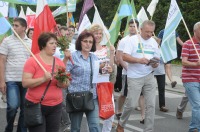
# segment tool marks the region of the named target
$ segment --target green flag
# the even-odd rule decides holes
[[[128,31],[129,25],[130,24],[128,24],[131,19],[132,19],[132,15],[130,16],[128,16],[126,27],[125,29],[124,36],[127,36],[129,33],[129,29]],[[135,7],[134,0],[131,1],[131,6],[133,13],[132,13],[135,20],[137,16],[137,15]]]
[[[120,31],[121,23],[121,19],[123,19],[125,17],[132,15],[132,11],[133,13],[129,0],[121,0],[121,1],[118,8],[113,20],[109,29],[110,35],[111,35],[111,39],[110,40],[113,45],[117,39],[119,31]]]
[[[0,26],[0,45],[1,43],[5,37],[9,36],[10,34],[11,36],[11,26],[8,21],[4,18],[4,17],[0,12],[0,25],[2,25],[4,26]]]

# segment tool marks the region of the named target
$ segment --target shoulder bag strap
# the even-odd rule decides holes
[[[90,66],[91,70],[90,79],[90,83],[92,89],[93,87],[92,83],[93,73],[92,62],[91,55],[90,58]]]
[[[40,104],[42,102],[49,87],[52,80],[52,78],[48,83],[46,88],[40,100]],[[55,65],[55,59],[54,57],[53,62],[52,72],[52,76],[53,78],[53,74]]]

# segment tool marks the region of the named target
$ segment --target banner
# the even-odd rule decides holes
[[[175,31],[180,22],[181,18],[182,20],[182,15],[178,6],[176,2],[176,0],[171,0],[170,8],[168,14],[167,21],[165,26],[163,38],[162,37],[161,52],[162,50],[161,55],[162,57],[164,62],[167,62],[171,60],[176,58],[177,56],[176,40]]]
[[[141,25],[145,20],[149,20],[145,10],[143,6],[142,6],[140,10],[137,15],[137,17],[140,27]]]
[[[32,5],[36,5],[37,4],[37,0],[1,0],[4,1],[17,4]],[[66,0],[47,0],[48,6],[65,6],[66,4]],[[75,10],[76,6],[76,0],[68,0],[68,8],[72,8],[72,6]]]
[[[103,37],[101,42],[99,43],[102,45],[104,45],[108,43],[108,39],[110,39],[110,34],[108,30],[104,24],[101,18],[97,8],[98,7],[94,6],[95,8],[95,12],[93,20],[93,23],[91,24],[96,24],[100,25],[103,29]]]
[[[129,0],[121,0],[121,1],[119,5],[116,13],[109,29],[109,32],[111,36],[111,39],[110,40],[113,45],[114,45],[114,44],[116,41],[118,37],[118,34],[120,30],[121,25],[121,21],[124,17],[131,16],[133,12]]]
[[[150,4],[147,8],[147,10],[149,13],[151,17],[152,17],[155,11],[157,3],[160,1],[158,0],[152,0]]]
[[[8,2],[6,2],[0,1],[0,12],[4,17],[8,17]]]
[[[0,13],[0,26],[1,24],[0,29],[0,44],[2,42],[4,38],[10,35],[11,35],[11,27],[10,23],[6,20],[4,16]]]
[[[36,13],[33,11],[28,7],[27,8],[26,13],[26,17],[28,28],[34,28],[35,16]]]
[[[85,29],[89,29],[91,27],[91,23],[86,13],[83,18],[82,22],[79,27],[78,34],[78,35],[82,33],[81,32],[85,30]]]
[[[64,12],[65,14],[67,10],[66,6],[61,6],[59,7],[54,11],[52,13],[54,17],[58,17],[56,16],[63,14]],[[75,7],[70,5],[70,3],[68,3],[68,12],[75,12],[76,8],[76,4],[75,3]]]
[[[125,36],[127,36],[129,33],[129,22],[132,18],[132,15],[128,16],[128,17],[125,30],[124,35]],[[134,19],[136,19],[137,15],[135,7],[134,0],[132,0],[130,4],[131,4],[132,9],[133,13],[132,12]]]

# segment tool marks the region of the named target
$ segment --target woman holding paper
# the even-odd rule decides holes
[[[115,49],[113,45],[110,45],[110,47],[108,47],[104,44],[103,46],[101,43],[101,42],[103,38],[103,29],[100,25],[96,24],[95,24],[91,26],[90,30],[93,34],[95,38],[96,42],[95,45],[96,43],[96,51],[94,53],[98,58],[100,61],[100,69],[105,69],[107,65],[112,66],[113,68],[114,62],[114,57]],[[112,124],[114,120],[114,115],[113,115],[109,118],[104,120],[102,131],[103,132],[110,132],[112,128]],[[113,103],[114,106],[114,100],[112,97]],[[100,85],[102,84],[100,83],[99,83]],[[109,59],[109,64],[108,62]]]
[[[95,84],[91,82],[91,78],[93,74],[94,64],[98,59],[97,56],[89,52],[95,52],[96,48],[95,44],[96,42],[94,37],[91,33],[86,30],[79,35],[79,36],[76,42],[76,51],[74,51],[71,55],[72,58],[74,62],[74,64],[72,64],[69,60],[70,56],[66,51],[65,53],[65,57],[63,61],[67,61],[67,69],[71,74],[72,80],[69,87],[68,86],[68,91],[69,93],[80,92],[89,91],[93,93],[93,97],[94,105],[95,106],[94,110],[86,112],[74,112],[69,113],[70,118],[71,122],[71,132],[80,132],[81,123],[83,116],[84,113],[85,113],[87,120],[90,132],[100,132],[100,131],[99,110],[97,97],[96,88],[96,84]],[[112,73],[112,69],[108,71]]]

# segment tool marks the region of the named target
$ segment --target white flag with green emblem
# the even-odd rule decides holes
[[[170,8],[168,14],[166,25],[164,30],[164,34],[162,39],[161,50],[161,55],[163,59],[164,62],[167,62],[171,60],[176,58],[177,56],[176,40],[175,31],[180,22],[181,18],[182,20],[182,15],[178,6],[176,2],[176,0],[171,0]]]

